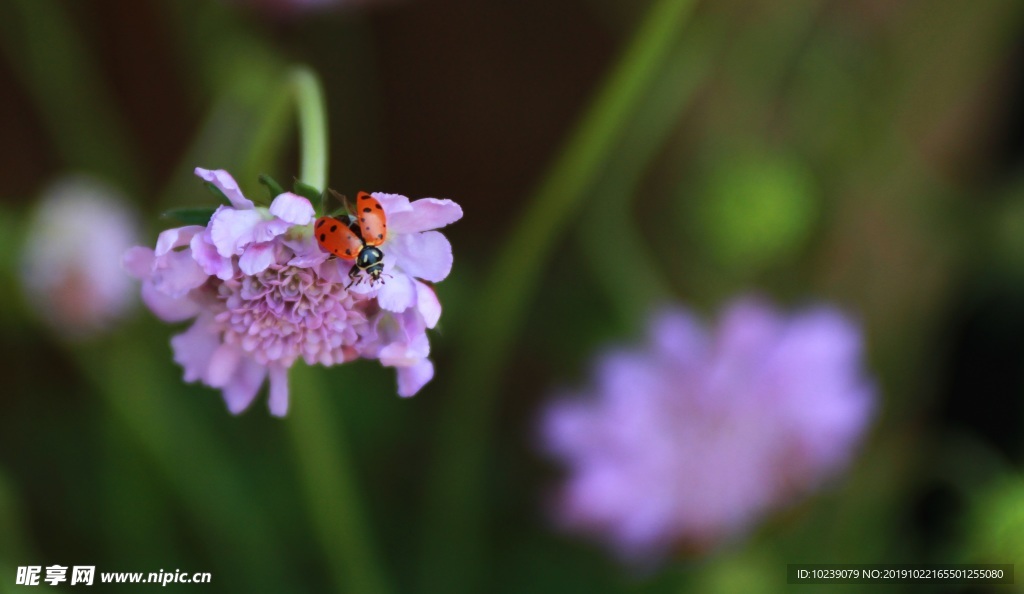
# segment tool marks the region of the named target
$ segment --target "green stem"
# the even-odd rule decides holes
[[[289,433],[298,463],[311,519],[330,564],[337,591],[382,594],[390,591],[370,539],[363,505],[358,493],[345,437],[339,423],[331,423],[334,416],[316,371],[301,364],[290,370],[294,395],[288,423]]]
[[[494,407],[501,381],[500,372],[540,280],[546,259],[562,227],[582,205],[584,192],[607,163],[613,147],[649,86],[661,74],[664,58],[674,44],[695,1],[691,0],[657,0],[555,163],[535,193],[496,262],[468,322],[468,335],[463,337],[453,395],[439,427],[438,465],[430,486],[423,546],[422,582],[428,591],[452,593],[478,591],[478,576],[471,573],[481,568],[486,456],[488,436],[493,433]]]
[[[307,67],[296,67],[290,74],[290,82],[294,91],[299,118],[301,149],[300,180],[320,190],[325,190],[327,181],[327,163],[328,155],[327,132],[327,122],[322,90],[316,74]]]
[[[282,79],[283,66],[274,63],[261,67],[248,67],[235,74],[235,82],[225,88],[211,108],[192,145],[186,153],[160,201],[161,207],[165,209],[190,200],[182,197],[195,196],[195,179],[191,172],[196,165],[231,170],[242,187],[256,189],[257,176],[271,168],[279,155],[282,140],[290,128],[290,115],[294,105],[298,115],[303,160],[299,179],[319,189],[325,188],[328,155],[326,118],[322,92],[316,75],[306,67],[292,67]],[[254,86],[275,88],[279,91],[254,97],[246,90]],[[240,159],[238,146],[250,147]]]
[[[372,545],[354,472],[340,427],[329,421],[333,416],[328,409],[323,387],[313,370],[300,364],[290,371],[295,395],[288,427],[312,517],[319,538],[333,570],[332,575],[339,592],[382,594],[390,591]],[[326,188],[328,144],[323,95],[317,76],[309,68],[297,67],[289,75],[299,116],[301,181],[320,189]]]

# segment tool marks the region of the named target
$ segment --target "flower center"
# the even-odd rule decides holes
[[[348,292],[343,284],[331,282],[317,275],[313,269],[279,265],[273,265],[257,275],[232,279],[222,282],[217,289],[217,298],[226,308],[215,318],[223,328],[225,342],[239,346],[261,364],[277,363],[289,367],[300,357],[309,364],[335,365],[358,357],[356,345],[372,330],[367,320],[372,301]]]

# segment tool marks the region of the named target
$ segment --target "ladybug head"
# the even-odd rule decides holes
[[[356,260],[356,266],[361,270],[369,271],[373,268],[379,267],[382,271],[383,265],[383,260],[384,256],[382,251],[378,248],[374,246],[364,246],[360,251]]]
[[[380,249],[374,246],[364,246],[359,253],[355,263],[349,272],[349,276],[352,280],[349,286],[359,281],[359,277],[360,273],[364,272],[371,278],[371,284],[381,281],[381,276],[390,276],[383,273],[384,267],[384,254]]]

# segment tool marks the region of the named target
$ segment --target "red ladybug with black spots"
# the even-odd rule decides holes
[[[365,191],[357,194],[356,209],[349,208],[347,222],[335,217],[320,217],[315,223],[315,236],[322,249],[342,259],[355,261],[348,275],[352,281],[349,286],[357,281],[360,273],[364,272],[370,276],[372,284],[379,281],[384,269],[383,252],[377,247],[384,243],[387,237],[386,215],[378,200]]]

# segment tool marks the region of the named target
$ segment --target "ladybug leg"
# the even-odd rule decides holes
[[[357,265],[353,265],[348,274],[350,279],[350,283],[346,286],[346,290],[350,288],[360,280],[359,277],[360,270]]]

